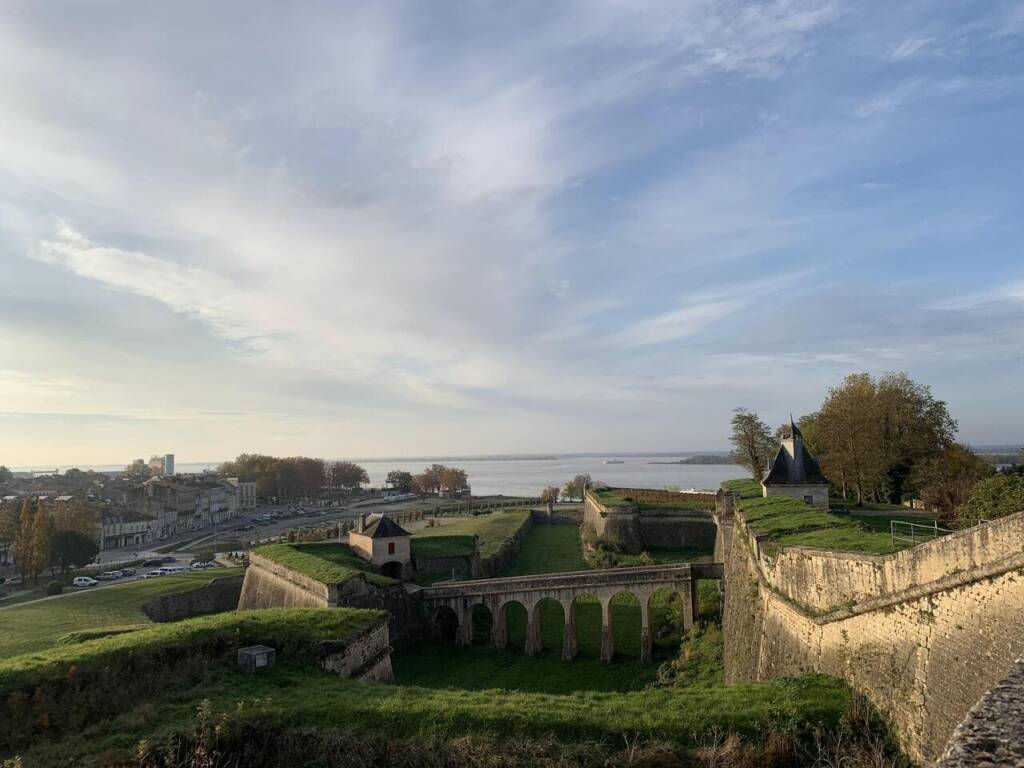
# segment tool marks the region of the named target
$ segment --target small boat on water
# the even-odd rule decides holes
[[[607,459],[603,461],[603,464],[622,464],[626,463],[622,460],[618,459]]]

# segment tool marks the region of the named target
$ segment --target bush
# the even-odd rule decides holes
[[[969,500],[956,509],[953,524],[955,528],[966,528],[987,520],[991,520],[1024,510],[1024,476],[997,475],[981,481],[976,484]]]
[[[62,594],[63,590],[63,586],[61,582],[53,580],[46,585],[45,592],[46,596],[54,596]]]

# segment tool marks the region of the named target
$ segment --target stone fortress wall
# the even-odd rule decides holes
[[[634,499],[632,503],[622,506],[607,506],[589,489],[584,497],[583,524],[592,528],[597,540],[620,547],[624,553],[635,554],[652,547],[712,546],[715,540],[716,528],[712,513],[716,505],[716,494],[709,492],[677,492],[629,488],[615,488],[620,495]],[[669,502],[690,502],[704,509],[642,509],[642,502],[658,503]]]
[[[727,683],[761,680],[813,671],[841,677],[866,694],[888,716],[905,751],[918,763],[937,760],[952,732],[979,698],[1005,676],[1024,649],[1024,512],[892,555],[880,556],[830,552],[793,547],[774,552],[747,529],[741,514],[720,514],[715,558],[725,562],[725,662]]]
[[[231,611],[235,610],[239,602],[243,584],[243,574],[228,576],[214,577],[204,586],[183,592],[164,595],[142,606],[143,613],[152,621],[158,623],[177,621],[192,617]]]
[[[370,583],[361,574],[340,584],[325,584],[272,561],[252,551],[237,609],[246,610],[277,607],[301,607],[332,608],[341,607],[386,609],[392,615],[389,623],[391,643],[397,645],[404,643],[421,634],[423,618],[414,592],[406,589],[403,585],[378,586]]]

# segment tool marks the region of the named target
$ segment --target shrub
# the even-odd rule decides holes
[[[54,596],[62,594],[63,590],[63,586],[61,582],[55,580],[50,582],[46,585],[45,592],[46,596]]]
[[[976,484],[969,500],[956,509],[953,524],[955,528],[966,528],[987,520],[995,519],[1017,512],[1024,511],[1024,476],[1004,475],[997,475],[981,481]]]

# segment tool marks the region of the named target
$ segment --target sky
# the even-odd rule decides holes
[[[180,462],[221,460],[245,451],[339,457],[726,448],[732,408],[746,406],[772,423],[810,411],[850,372],[905,371],[948,403],[964,441],[982,444],[1024,442],[1024,2],[841,2],[834,0],[588,2],[151,2],[8,0],[0,6],[0,465],[121,464],[140,456],[174,451]]]

